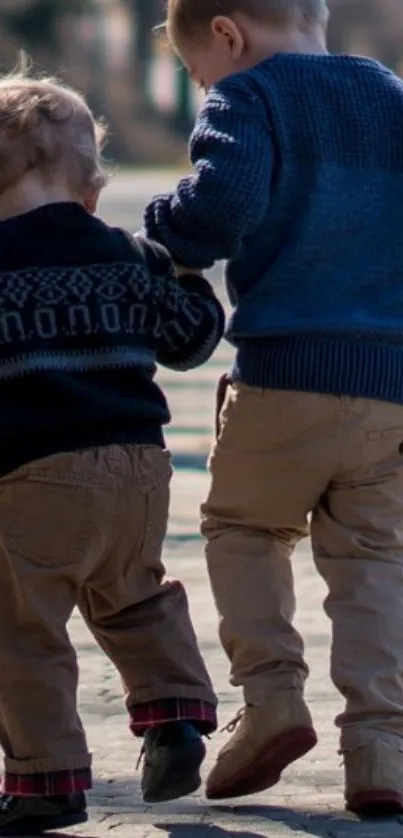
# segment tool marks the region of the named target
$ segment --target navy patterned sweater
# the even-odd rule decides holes
[[[59,452],[109,444],[164,444],[162,426],[170,420],[166,399],[154,380],[157,363],[179,371],[191,369],[209,359],[224,331],[224,313],[208,282],[193,275],[176,280],[171,261],[164,248],[110,227],[75,203],[50,205],[0,223],[0,474],[4,474],[27,462]]]
[[[177,263],[205,269],[218,259],[228,260],[226,275],[230,300],[235,308],[226,334],[238,350],[233,375],[249,385],[367,397],[403,403],[403,82],[377,62],[363,58],[341,56],[277,55],[248,71],[223,80],[210,91],[198,117],[190,146],[194,174],[182,180],[174,194],[157,196],[145,211],[144,228],[147,234],[167,246]]]

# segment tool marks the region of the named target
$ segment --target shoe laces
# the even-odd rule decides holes
[[[241,707],[231,721],[220,730],[220,732],[224,732],[233,733],[243,718],[245,713],[245,707]]]

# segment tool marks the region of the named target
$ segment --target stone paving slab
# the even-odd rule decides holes
[[[342,704],[329,679],[329,626],[322,609],[325,587],[314,570],[308,545],[304,545],[297,551],[294,563],[299,605],[296,623],[306,639],[306,654],[311,670],[307,693],[319,734],[319,743],[316,749],[286,772],[280,784],[268,793],[242,800],[238,805],[209,805],[200,793],[189,799],[150,808],[142,802],[135,766],[139,746],[129,735],[119,679],[111,664],[97,648],[79,616],[75,614],[71,622],[71,634],[77,646],[81,670],[80,707],[94,757],[95,787],[90,796],[91,822],[70,832],[83,838],[103,838],[114,833],[126,838],[279,838],[314,836],[321,838],[393,838],[403,835],[403,819],[363,823],[343,812],[341,759],[337,753],[337,732],[332,723]],[[220,719],[223,725],[235,714],[241,703],[240,692],[228,686],[228,665],[217,640],[217,621],[204,566],[202,543],[198,533],[198,507],[206,492],[208,484],[205,463],[211,436],[214,411],[214,392],[217,378],[230,362],[231,349],[224,343],[208,366],[196,372],[180,376],[161,369],[158,379],[166,389],[173,413],[174,423],[167,435],[176,466],[173,487],[170,527],[165,547],[165,561],[170,575],[180,577],[187,586],[196,630],[220,699]],[[114,180],[103,201],[102,214],[109,221],[136,230],[139,225],[141,209],[151,193],[172,187],[176,177],[170,173],[134,176],[123,173]],[[217,734],[210,743],[206,769],[207,771],[226,734]]]

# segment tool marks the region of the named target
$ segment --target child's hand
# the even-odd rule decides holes
[[[187,268],[183,266],[178,265],[174,263],[174,268],[177,278],[180,278],[186,275],[193,275],[203,277],[203,273],[201,270],[192,268]]]

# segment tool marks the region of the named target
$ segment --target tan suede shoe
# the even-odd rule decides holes
[[[402,750],[381,741],[375,742],[344,753],[345,777],[345,792],[346,808],[359,816],[366,817],[387,816],[403,812],[403,739]]]
[[[225,729],[230,732],[235,731],[220,753],[216,763],[207,779],[206,796],[210,799],[225,799],[253,794],[274,786],[279,780],[284,769],[312,749],[317,743],[316,733],[313,728],[311,716],[301,694],[295,690],[282,693],[259,706],[246,706]]]

